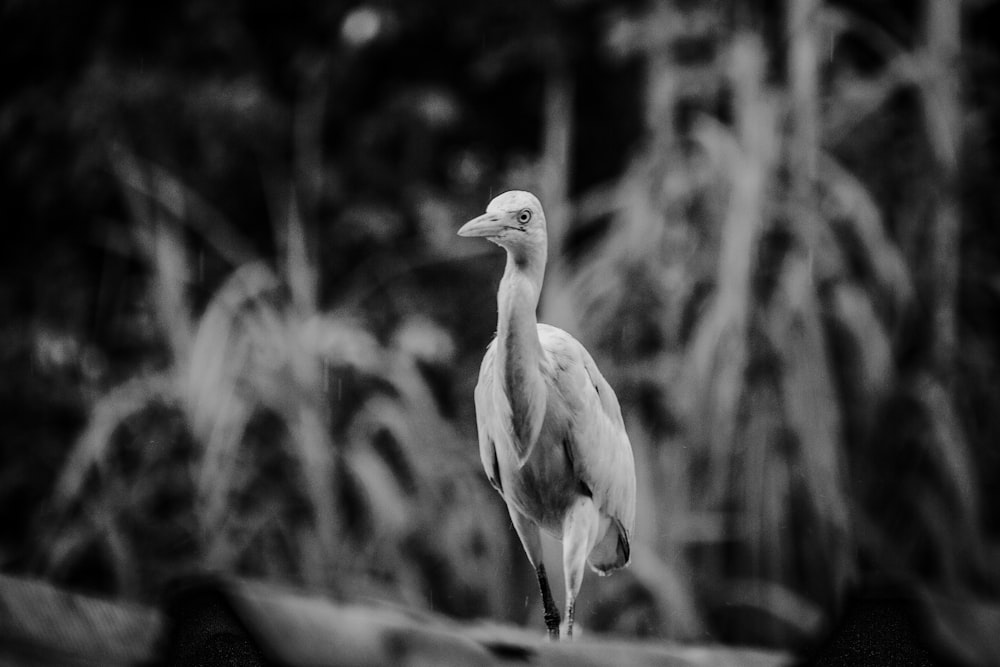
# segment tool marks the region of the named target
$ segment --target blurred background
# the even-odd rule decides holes
[[[540,195],[549,219],[550,259],[539,318],[573,332],[591,351],[620,398],[638,466],[639,503],[633,566],[610,579],[587,578],[579,621],[589,630],[645,637],[800,648],[828,631],[850,593],[867,581],[889,581],[929,602],[963,600],[987,606],[1000,598],[1000,448],[1000,144],[1000,3],[989,0],[714,0],[559,0],[380,2],[209,2],[79,4],[13,1],[0,7],[0,272],[0,570],[107,597],[153,604],[176,578],[205,571],[273,581],[340,599],[387,601],[467,619],[486,618],[543,628],[535,583],[500,499],[487,483],[478,462],[472,392],[483,352],[493,333],[503,253],[489,244],[459,239],[454,231],[503,189],[526,188]]]

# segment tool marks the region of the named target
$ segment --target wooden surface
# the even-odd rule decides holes
[[[267,585],[242,582],[229,585],[228,596],[237,615],[273,661],[287,665],[375,666],[386,665],[513,665],[568,666],[627,665],[656,667],[723,666],[774,667],[793,663],[791,655],[780,652],[702,646],[690,647],[661,642],[639,642],[596,637],[560,642],[547,641],[542,630],[532,631],[495,624],[463,624],[438,616],[394,608],[335,604],[320,598],[306,598]]]
[[[563,642],[547,642],[541,628],[527,629],[487,622],[462,622],[430,613],[383,604],[348,604],[262,583],[216,578],[185,581],[164,596],[162,610],[72,593],[43,582],[0,575],[0,667],[21,667],[97,665],[234,665],[329,666],[432,665],[561,665],[703,666],[774,667],[793,664],[843,665],[868,664],[936,664],[943,656],[947,665],[1000,664],[999,605],[984,600],[927,593],[919,597],[893,591],[861,595],[849,605],[842,623],[812,657],[800,662],[791,653],[720,646],[649,642],[594,636]]]
[[[169,594],[163,611],[66,592],[46,583],[0,575],[0,667],[33,667],[37,665],[203,665],[210,664],[311,666],[527,665],[558,666],[634,665],[638,667],[723,666],[776,667],[794,662],[788,653],[706,646],[691,647],[659,642],[641,642],[595,637],[563,642],[547,642],[541,632],[490,623],[462,623],[437,615],[388,606],[345,604],[265,584],[215,579],[191,582]]]
[[[109,666],[149,664],[159,655],[159,641],[163,635],[163,617],[158,611],[132,604],[107,601],[63,591],[43,582],[0,575],[0,666],[105,665]]]

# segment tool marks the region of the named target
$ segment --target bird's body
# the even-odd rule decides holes
[[[628,561],[629,535],[634,518],[634,483],[613,485],[611,481],[628,477],[626,473],[634,468],[616,397],[584,347],[565,331],[546,324],[537,324],[537,333],[541,349],[539,368],[547,399],[539,435],[523,459],[519,459],[517,445],[505,441],[513,435],[507,426],[509,402],[497,369],[497,338],[490,344],[484,358],[476,391],[476,400],[482,462],[489,478],[508,504],[557,539],[563,539],[563,519],[579,495],[589,497],[602,515],[600,531],[604,537],[614,520],[613,556],[592,564],[601,574],[625,565]],[[625,538],[619,548],[618,536]],[[495,411],[487,406],[502,406]]]
[[[584,347],[564,330],[535,321],[546,257],[545,217],[535,196],[517,191],[502,194],[491,202],[485,214],[461,227],[460,235],[485,237],[507,249],[507,263],[499,291],[497,336],[488,347],[482,363],[475,398],[481,460],[491,484],[504,498],[514,525],[538,577],[550,636],[559,636],[559,614],[551,596],[541,556],[539,527],[562,541],[567,595],[565,633],[572,634],[574,605],[587,561],[600,575],[628,565],[635,510],[635,476],[633,456],[615,394]]]

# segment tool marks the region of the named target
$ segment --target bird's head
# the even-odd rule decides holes
[[[533,194],[523,191],[509,191],[495,197],[488,205],[485,213],[467,222],[458,231],[458,235],[466,237],[482,237],[504,248],[516,259],[528,259],[540,256],[543,262],[546,253],[547,239],[545,218],[540,202]]]

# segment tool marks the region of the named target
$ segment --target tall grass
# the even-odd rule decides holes
[[[956,122],[954,9],[930,4],[951,17],[927,28],[931,46],[927,55],[896,46],[886,34],[852,13],[812,1],[787,3],[786,43],[768,45],[721,10],[656,1],[642,19],[622,19],[611,27],[611,45],[620,56],[640,55],[647,66],[647,140],[619,181],[582,195],[575,212],[577,225],[609,220],[605,231],[573,268],[568,282],[584,339],[617,364],[614,381],[624,400],[637,461],[651,468],[640,487],[639,535],[682,578],[685,596],[700,604],[670,611],[685,622],[656,630],[678,634],[678,627],[717,627],[729,638],[788,644],[813,639],[835,619],[845,594],[872,572],[918,586],[958,585],[984,571],[976,472],[949,384],[954,325],[957,220],[953,196]],[[917,90],[923,105],[925,140],[944,175],[933,235],[945,239],[929,259],[944,272],[941,284],[924,278],[924,267],[889,230],[885,205],[838,156],[846,126],[883,113],[882,105],[903,89]],[[885,67],[870,78],[824,87],[818,74],[824,58],[847,33],[889,56]],[[669,45],[679,39],[715,40],[709,55],[694,63],[675,60]],[[917,357],[906,354],[913,326],[930,329],[936,353]],[[687,127],[677,121],[679,107],[700,109]],[[919,319],[921,298],[935,304],[930,321]],[[714,38],[680,26],[715,25]],[[773,62],[785,62],[788,71],[775,78]],[[699,86],[685,86],[692,72],[701,73]]]
[[[474,453],[439,407],[425,370],[449,367],[454,346],[447,333],[426,319],[407,319],[382,343],[351,312],[318,310],[318,264],[307,250],[305,227],[293,202],[286,206],[278,227],[284,256],[275,262],[241,258],[200,309],[194,306],[197,284],[185,235],[200,228],[189,219],[196,196],[177,179],[123,149],[114,152],[114,167],[131,212],[136,247],[149,270],[149,296],[166,349],[166,360],[96,398],[89,421],[65,463],[54,498],[46,549],[53,577],[80,578],[128,596],[155,596],[167,581],[184,574],[204,571],[274,578],[334,592],[402,599],[425,607],[433,600],[452,612],[507,614],[510,600],[488,589],[480,573],[506,568],[507,531],[475,469]],[[217,234],[199,239],[211,252],[213,240],[235,232],[214,228]],[[248,245],[242,242],[222,247],[223,252]]]

